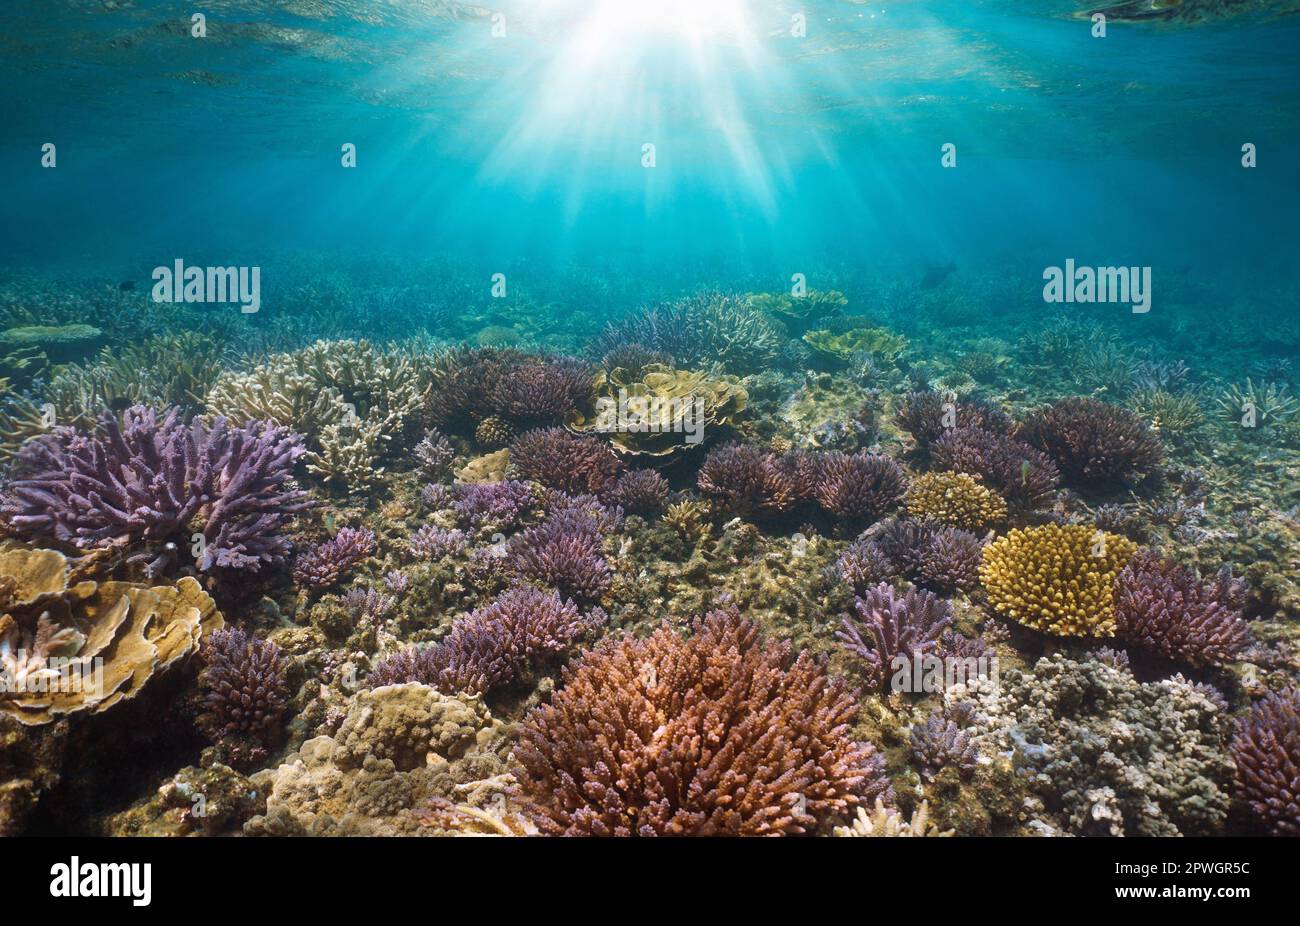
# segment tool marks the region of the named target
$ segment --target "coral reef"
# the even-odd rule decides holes
[[[417,681],[449,694],[463,693],[478,694],[513,683],[531,669],[543,666],[568,651],[579,638],[604,622],[605,615],[597,609],[584,617],[573,601],[527,586],[515,587],[488,605],[454,622],[450,634],[436,646],[401,650],[377,663],[366,683],[372,687]]]
[[[1058,468],[1044,453],[1006,435],[976,427],[961,427],[948,430],[931,445],[932,464],[937,468],[976,476],[1001,495],[1010,506],[1020,511],[1029,511],[1043,507],[1049,502],[1060,478]]]
[[[113,581],[75,580],[68,560],[57,551],[14,549],[0,553],[0,670],[5,696],[0,698],[0,713],[27,725],[44,725],[74,713],[102,713],[122,701],[136,698],[151,678],[188,659],[199,649],[204,637],[220,629],[224,622],[213,601],[192,577],[183,577],[175,585],[155,586]]]
[[[266,794],[266,812],[247,821],[243,831],[250,835],[414,835],[428,830],[414,812],[431,798],[465,799],[480,807],[504,800],[511,783],[506,771],[504,727],[475,699],[450,697],[420,684],[401,684],[360,691],[343,706],[343,717],[336,732],[309,739],[280,766],[253,776],[255,785]]]
[[[601,440],[588,436],[573,435],[562,428],[544,428],[524,432],[510,444],[509,453],[510,466],[524,478],[533,480],[548,488],[575,494],[598,494],[611,487],[621,469],[621,463]]]
[[[1134,481],[1150,474],[1163,460],[1162,442],[1146,422],[1130,411],[1089,398],[1069,397],[1030,414],[1019,429],[1023,439],[1047,453],[1056,463],[1066,480],[1084,486],[1094,486],[1114,481]]]
[[[1038,660],[1031,672],[1003,672],[1000,688],[991,686],[979,697],[976,719],[970,728],[986,750],[1013,750],[1030,774],[1030,785],[1042,796],[1044,823],[1059,813],[1055,827],[1082,835],[1195,835],[1216,832],[1226,817],[1233,764],[1228,749],[1230,722],[1220,694],[1178,676],[1149,684],[1137,681],[1124,660],[1098,654],[1078,660],[1059,654]],[[955,701],[972,693],[955,686],[944,694]]]
[[[1197,571],[1146,552],[1141,552],[1117,575],[1115,592],[1116,628],[1119,638],[1170,658],[1200,667],[1219,665],[1239,658],[1250,642],[1248,626],[1242,615],[1246,592],[1245,583],[1233,578],[1227,566],[1209,584],[1203,583]]]
[[[946,603],[928,591],[911,589],[901,595],[888,584],[882,582],[854,601],[854,615],[844,618],[837,634],[847,650],[862,660],[864,675],[873,689],[882,693],[890,690],[895,675],[901,672],[904,678],[911,679],[913,666],[923,656],[935,649],[941,634],[951,623],[951,609]],[[870,637],[870,644],[864,637],[864,632]]]
[[[200,726],[213,741],[219,743],[249,740],[267,746],[277,738],[289,696],[285,663],[280,650],[274,643],[251,636],[237,628],[222,628],[209,635],[202,652],[206,665],[200,676],[203,712],[199,719]]]
[[[999,495],[968,475],[961,473],[938,472],[924,474],[915,478],[909,486],[904,503],[910,517],[921,519],[928,519],[961,528],[975,530],[984,529],[1004,521],[1007,516],[1007,504]]]
[[[300,555],[295,562],[293,572],[294,581],[302,587],[314,589],[326,588],[335,584],[347,570],[376,551],[376,537],[373,531],[366,528],[343,527],[332,537]]]

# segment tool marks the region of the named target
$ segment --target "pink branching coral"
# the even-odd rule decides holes
[[[951,611],[948,604],[930,592],[912,589],[901,595],[887,583],[881,583],[855,602],[855,615],[844,619],[837,634],[847,649],[865,662],[865,674],[877,691],[884,692],[888,690],[892,676],[898,669],[893,662],[899,657],[907,660],[906,670],[910,676],[914,660],[935,649],[943,632],[951,623]]]
[[[374,553],[376,548],[376,538],[374,532],[366,528],[343,527],[334,536],[298,557],[293,570],[294,581],[301,587],[320,589],[333,585],[352,566]]]
[[[1248,716],[1239,721],[1232,747],[1239,787],[1255,813],[1268,824],[1275,835],[1300,836],[1300,690],[1290,689],[1280,692],[1272,692],[1253,706]]]
[[[623,636],[607,639],[565,671],[563,685],[549,704],[536,707],[525,719],[516,751],[520,799],[543,832],[558,835],[771,835],[808,833],[880,797],[893,800],[881,756],[871,745],[852,741],[847,731],[858,710],[855,696],[806,651],[793,658],[788,644],[765,642],[753,624],[732,611],[715,611],[696,622],[694,635],[684,638],[665,624],[646,640]]]
[[[1057,463],[1063,475],[1072,482],[1087,486],[1099,485],[1114,481],[1134,481],[1151,473],[1163,460],[1163,450],[1160,439],[1144,420],[1131,411],[1086,397],[1068,397],[1028,415],[1019,432],[1025,440],[1044,451]]]
[[[520,435],[510,446],[510,462],[522,477],[535,481],[546,487],[572,494],[600,494],[613,485],[622,465],[604,442],[596,437],[573,435],[561,427],[530,430]]]
[[[460,692],[481,693],[510,684],[531,668],[539,667],[564,654],[582,635],[606,621],[599,608],[584,616],[572,600],[562,600],[558,594],[544,592],[530,586],[518,586],[504,593],[501,597],[455,622],[448,637],[439,644],[427,647],[411,647],[393,654],[377,664],[366,683],[371,687],[412,682],[427,684],[449,694]]]
[[[216,630],[209,637],[203,650],[206,667],[200,676],[204,712],[199,719],[201,728],[216,742],[250,740],[265,745],[273,743],[279,733],[288,698],[285,663],[277,645],[234,628]]]
[[[1234,579],[1226,567],[1209,583],[1203,583],[1195,570],[1142,551],[1121,571],[1116,580],[1115,595],[1117,634],[1123,639],[1166,657],[1200,667],[1221,665],[1240,656],[1250,642],[1248,625],[1241,615],[1247,589],[1244,580]]]

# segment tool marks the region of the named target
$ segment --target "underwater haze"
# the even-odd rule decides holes
[[[1300,836],[1300,34],[1296,0],[1137,0],[1094,6],[1069,0],[323,0],[7,0],[0,9],[0,775],[0,834],[189,835]]]

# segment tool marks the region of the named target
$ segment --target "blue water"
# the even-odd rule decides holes
[[[12,266],[66,265],[144,281],[151,267],[181,257],[261,265],[271,286],[278,256],[287,252],[453,259],[486,269],[601,266],[636,275],[758,276],[778,284],[808,265],[871,267],[910,275],[949,261],[990,274],[1029,273],[1072,257],[1084,264],[1152,265],[1157,285],[1174,276],[1236,287],[1275,286],[1300,244],[1295,177],[1300,147],[1300,20],[1247,9],[1197,22],[1111,22],[1100,39],[1072,2],[807,3],[807,37],[790,37],[790,4],[697,2],[704,26],[692,36],[609,3],[536,0],[502,2],[507,35],[493,39],[490,10],[451,3],[223,2],[206,4],[208,37],[190,37],[190,5],[145,1],[132,4],[9,0],[1,13],[0,167],[6,221],[0,233],[0,262]],[[39,166],[44,142],[57,144],[57,169]],[[357,145],[357,168],[340,166],[341,144]],[[1239,164],[1246,141],[1258,146],[1257,168]],[[940,166],[944,143],[956,145],[957,167]],[[645,143],[656,146],[656,166],[641,165]],[[712,31],[713,17],[751,32]]]

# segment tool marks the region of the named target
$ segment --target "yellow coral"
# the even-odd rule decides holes
[[[836,333],[830,330],[821,329],[805,333],[802,339],[815,350],[845,360],[852,358],[855,354],[868,353],[877,354],[892,362],[906,349],[908,343],[905,337],[885,328],[859,327]]]
[[[985,548],[980,574],[990,602],[998,612],[1032,629],[1062,636],[1109,637],[1115,634],[1115,611],[1112,585],[1116,575],[1134,554],[1138,546],[1129,540],[1086,525],[1047,525],[1011,531]]]
[[[665,523],[685,538],[695,543],[701,542],[712,531],[709,522],[710,510],[708,504],[698,500],[688,499],[673,504],[668,507],[663,519]]]
[[[1002,497],[967,474],[950,472],[938,472],[921,475],[914,480],[906,496],[906,506],[912,517],[930,519],[965,529],[979,530],[1004,521],[1007,515],[1007,505]]]

